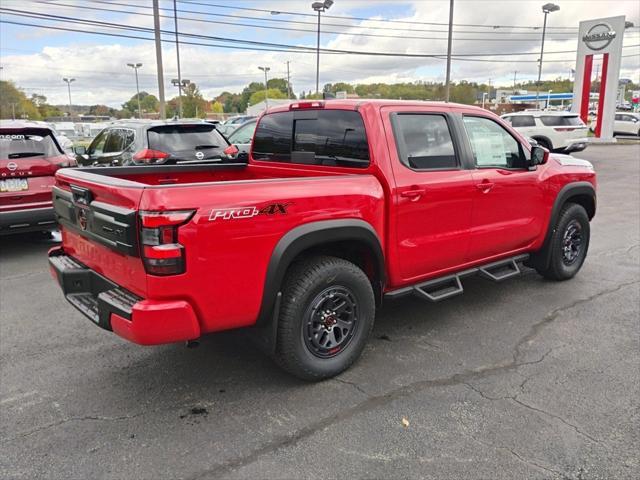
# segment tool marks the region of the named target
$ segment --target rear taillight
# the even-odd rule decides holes
[[[185,272],[185,249],[178,241],[178,228],[189,221],[194,214],[194,210],[183,210],[181,211],[140,211],[141,229],[142,256],[146,272],[153,275],[163,276],[180,274]]]
[[[140,151],[133,155],[133,160],[137,162],[150,164],[161,163],[171,155],[168,153],[151,149],[145,149]]]

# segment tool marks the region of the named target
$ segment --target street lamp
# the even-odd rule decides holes
[[[539,92],[541,77],[543,58],[545,36],[546,32],[547,16],[549,13],[554,12],[560,10],[559,6],[552,3],[548,3],[542,6],[542,10],[544,14],[544,18],[542,38],[541,49],[538,68],[538,78],[536,86],[536,107],[539,108]]]
[[[322,2],[315,2],[311,5],[312,9],[316,11],[318,15],[318,19],[317,26],[318,24],[317,33],[317,57],[316,80],[316,94],[320,93],[319,92],[319,71],[320,49],[320,30],[321,12],[324,12],[330,8],[333,4],[333,0],[325,0]]]
[[[187,79],[172,79],[171,81],[173,85],[178,87],[179,93],[179,101],[178,118],[182,118],[182,93],[183,89],[187,87],[191,82]]]
[[[483,92],[482,95],[482,108],[485,109],[485,98],[488,97],[489,94],[487,92]]]
[[[135,64],[131,63],[127,63],[127,67],[128,66],[134,69],[135,73],[136,83],[137,96],[138,110],[139,118],[143,118],[141,116],[141,108],[140,95],[138,77],[138,70],[142,65],[142,63],[137,63]]]
[[[547,95],[546,109],[548,110],[550,106],[551,94],[553,90],[551,89],[549,89]]]
[[[267,78],[267,74],[270,70],[270,67],[266,67],[258,66],[258,68],[264,72],[265,80],[265,106],[268,110],[268,89],[267,85],[268,81]]]
[[[72,102],[71,97],[70,84],[75,81],[75,78],[63,78],[63,81],[67,83],[68,88],[69,106],[69,116],[71,119],[72,115]]]

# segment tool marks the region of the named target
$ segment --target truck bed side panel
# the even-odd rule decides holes
[[[335,175],[337,176],[224,183],[213,185],[165,186],[161,188],[146,188],[140,203],[140,210],[175,209],[197,209],[194,219],[179,229],[179,242],[185,246],[187,266],[185,274],[167,277],[147,276],[147,297],[157,299],[175,299],[178,291],[180,297],[194,305],[203,333],[251,325],[255,322],[259,314],[267,268],[272,253],[278,241],[290,230],[305,223],[342,218],[361,219],[371,224],[378,234],[380,241],[384,243],[384,195],[381,185],[375,177],[368,175]]]

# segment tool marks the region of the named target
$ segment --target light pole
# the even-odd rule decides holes
[[[316,11],[318,15],[317,30],[317,48],[316,83],[316,94],[319,94],[319,72],[320,50],[320,30],[321,12],[324,12],[330,8],[333,4],[333,0],[325,0],[322,2],[315,2],[311,5],[312,9]]]
[[[182,118],[182,93],[183,89],[187,87],[191,82],[187,79],[172,79],[171,81],[173,85],[178,87],[179,93],[179,99],[178,118]]]
[[[544,44],[546,31],[547,17],[548,13],[554,12],[560,10],[559,6],[552,3],[548,3],[542,6],[542,10],[544,14],[544,18],[542,38],[541,49],[538,68],[538,77],[536,87],[536,108],[539,108],[539,93],[541,78],[543,60]]]
[[[72,115],[72,107],[71,92],[70,87],[71,83],[75,81],[75,78],[63,78],[63,81],[67,83],[68,88],[69,106],[69,116],[71,119]]]
[[[270,69],[270,67],[265,67],[259,66],[258,68],[264,72],[265,80],[265,107],[268,108],[268,91],[267,82],[268,84],[267,74]]]
[[[127,63],[127,67],[128,66],[134,69],[135,73],[136,83],[137,96],[138,110],[139,118],[143,118],[141,116],[141,106],[140,95],[138,77],[138,70],[142,65],[142,63],[137,63],[135,64],[131,63]]]
[[[548,110],[550,105],[551,94],[553,90],[551,89],[549,89],[547,95],[546,110]]]
[[[487,92],[483,92],[482,95],[482,108],[485,109],[485,99],[489,94]]]

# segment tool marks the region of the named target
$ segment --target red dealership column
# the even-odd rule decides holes
[[[588,124],[588,116],[590,96],[591,82],[591,78],[593,62],[593,55],[586,55],[584,58],[584,66],[582,82],[582,95],[580,112],[580,116],[582,120],[585,124]]]
[[[598,108],[597,115],[597,119],[595,131],[595,137],[600,138],[601,134],[602,122],[604,110],[605,93],[606,93],[609,54],[605,53],[603,56],[602,72],[599,93]]]

